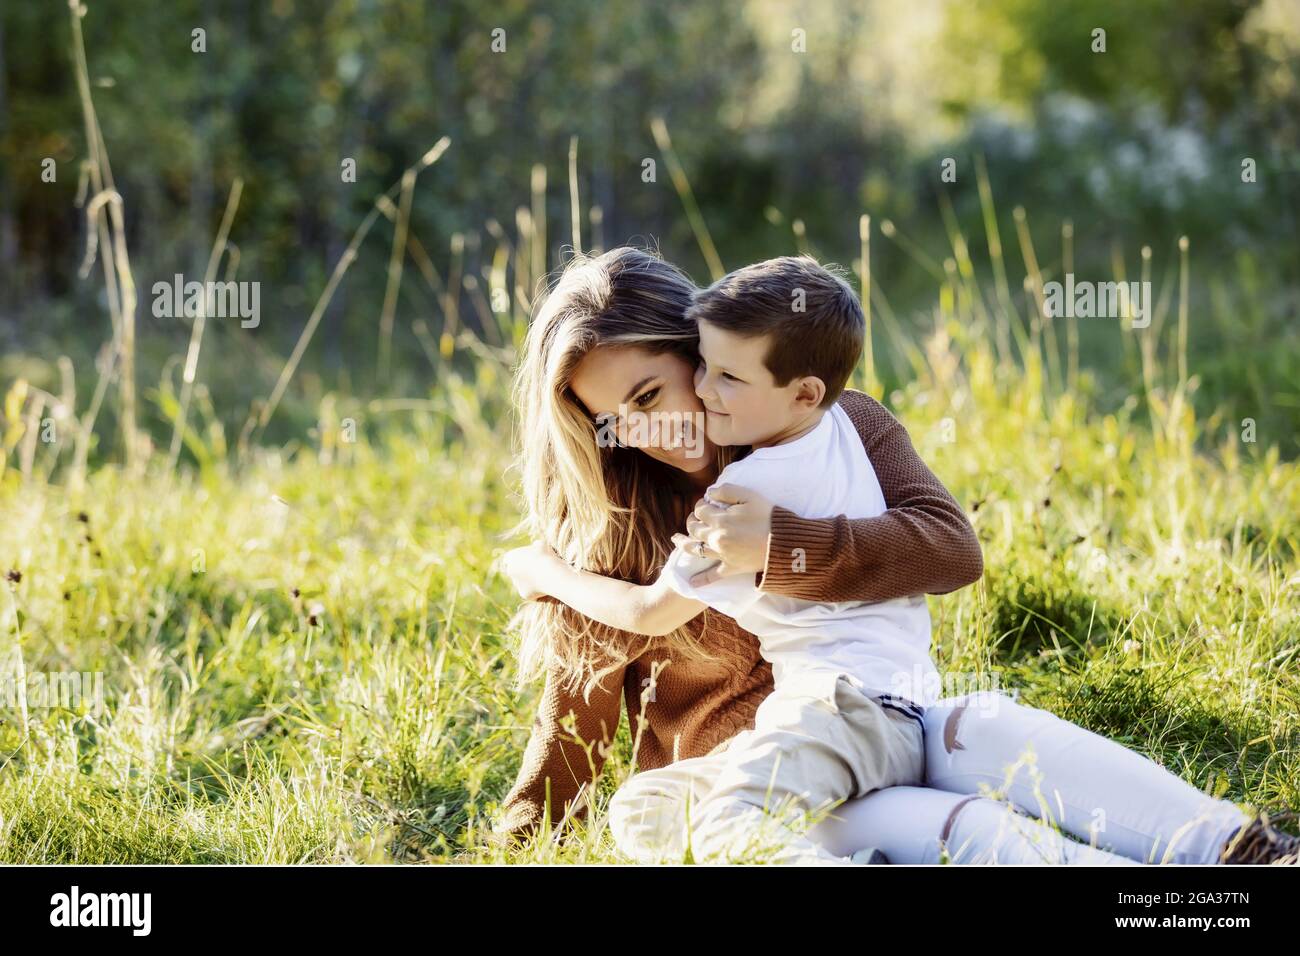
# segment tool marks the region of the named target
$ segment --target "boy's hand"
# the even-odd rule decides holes
[[[702,587],[723,577],[744,572],[755,573],[765,569],[773,503],[752,491],[735,485],[721,485],[710,490],[708,497],[699,501],[692,516],[687,519],[688,536],[674,536],[674,542],[682,545],[687,553],[720,560],[719,564],[694,576],[690,581],[693,586]]]
[[[505,553],[499,560],[498,568],[501,574],[509,579],[524,601],[536,600],[548,596],[541,588],[540,583],[546,562],[562,560],[557,553],[544,542],[536,541],[529,545],[514,549]]]

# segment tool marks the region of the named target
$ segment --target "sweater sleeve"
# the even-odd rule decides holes
[[[839,401],[859,432],[882,489],[887,510],[876,517],[805,519],[779,506],[774,508],[765,566],[758,586],[765,591],[811,601],[881,601],[919,593],[944,594],[977,580],[983,573],[982,549],[965,512],[917,454],[904,427],[883,405],[861,392],[846,390]],[[802,561],[791,559],[802,548]]]
[[[581,690],[571,691],[565,688],[558,671],[548,671],[533,723],[532,730],[515,783],[503,801],[500,815],[494,829],[521,838],[531,836],[544,820],[549,799],[551,824],[559,824],[582,784],[594,786],[604,765],[606,749],[615,738],[621,716],[624,668],[605,676],[603,683],[607,689],[594,688],[588,700],[584,700]],[[574,720],[571,730],[566,728],[566,719],[572,713]]]

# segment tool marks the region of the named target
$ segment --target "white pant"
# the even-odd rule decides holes
[[[842,858],[863,847],[881,848],[893,863],[934,863],[945,857],[955,863],[1050,863],[1120,865],[1135,863],[1213,864],[1231,833],[1249,819],[1234,803],[1209,797],[1134,751],[1045,711],[1019,704],[1005,694],[988,691],[944,699],[925,710],[925,787],[894,786],[849,799],[805,833],[825,853],[817,859]],[[647,774],[635,775],[615,796],[610,811],[615,837],[654,818],[683,818],[693,785],[690,770],[674,771],[690,760],[656,770],[653,787],[632,789],[643,798],[636,806],[619,795]],[[1051,824],[1094,846],[1063,838]],[[981,784],[995,792],[996,799],[981,795]]]
[[[841,864],[848,862],[798,833],[809,817],[882,787],[922,783],[925,760],[921,722],[891,704],[884,706],[867,694],[853,677],[822,671],[792,675],[773,691],[758,708],[753,729],[741,732],[709,754],[634,775],[612,798],[608,823],[617,846],[638,862],[740,862],[757,858],[784,863]]]
[[[809,829],[807,836],[832,853],[847,855],[868,845],[881,849],[893,864],[982,864],[1138,866],[1134,860],[1074,841],[1005,802],[985,797],[920,787],[895,786],[849,801],[835,810],[833,816]]]
[[[971,861],[1027,862],[1026,857],[1058,854],[1060,863],[1124,863],[1050,834],[1049,822],[1073,836],[1139,863],[1213,864],[1231,833],[1250,818],[1232,802],[1208,796],[1138,753],[1043,710],[1022,705],[1003,693],[987,691],[942,700],[925,710],[927,794],[881,792],[845,803],[807,835],[834,852],[850,852],[863,846],[878,846],[895,863],[932,862],[937,852],[936,831],[949,827],[948,849],[955,858],[962,848]],[[982,799],[963,804],[961,795],[980,794],[982,784],[1001,794],[1002,802]],[[1029,822],[1011,808],[1040,819]]]

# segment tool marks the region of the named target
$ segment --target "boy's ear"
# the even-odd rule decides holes
[[[819,407],[826,394],[826,387],[824,381],[816,376],[805,376],[800,381],[794,397],[796,403],[811,408]]]

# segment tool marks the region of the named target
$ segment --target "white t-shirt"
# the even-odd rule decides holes
[[[758,637],[762,656],[771,663],[775,685],[812,671],[847,673],[858,678],[868,693],[894,694],[927,707],[937,700],[938,673],[930,657],[931,623],[924,594],[878,602],[814,602],[759,591],[752,571],[728,576],[696,589],[689,578],[717,562],[686,553],[678,546],[670,556],[662,572],[671,588],[734,618],[738,624]],[[876,516],[887,510],[881,488],[857,430],[843,409],[835,403],[812,430],[792,442],[753,450],[747,457],[727,466],[710,489],[724,483],[749,488],[801,517],[817,519],[844,515],[851,519]],[[800,562],[802,555],[770,555],[770,562]]]

